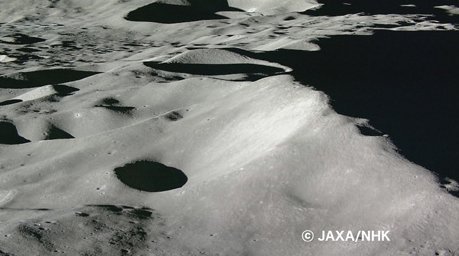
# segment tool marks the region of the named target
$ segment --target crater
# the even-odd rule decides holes
[[[46,41],[45,39],[36,37],[30,36],[24,34],[18,33],[14,34],[1,38],[0,41],[1,43],[12,44],[20,45],[25,44],[32,44],[40,42]]]
[[[64,139],[71,139],[75,137],[65,131],[53,125],[50,125],[50,126],[45,134],[45,140],[49,140]]]
[[[141,191],[152,192],[161,192],[176,189],[182,187],[187,182],[188,178],[181,170],[152,161],[142,160],[131,163],[129,163],[121,167],[115,168],[114,171],[117,177],[121,182],[130,187]]]
[[[0,121],[0,144],[8,144],[6,145],[21,144],[25,143],[30,142],[30,141],[20,136],[14,124],[11,123],[6,121]]]
[[[10,99],[12,100],[8,100],[0,102],[0,106],[4,106],[13,104],[22,102],[22,100],[18,99]]]
[[[226,19],[222,16],[214,13],[220,9],[229,9],[227,8],[217,8],[223,6],[217,6],[206,4],[202,4],[194,3],[200,1],[193,1],[184,5],[172,4],[168,4],[166,0],[164,3],[159,1],[139,8],[128,13],[125,19],[130,21],[153,22],[169,24],[174,23],[190,22],[195,21],[205,20]]]
[[[227,49],[193,49],[177,55],[165,61],[161,62],[148,61],[143,63],[148,67],[166,72],[183,73],[200,76],[216,76],[221,79],[240,81],[255,81],[261,78],[273,75],[289,72],[289,68],[279,65],[258,59],[257,55],[240,49],[229,48]]]
[[[132,111],[135,110],[135,107],[127,106],[123,106],[119,104],[122,103],[118,100],[114,98],[108,97],[110,98],[105,98],[101,100],[100,104],[96,104],[95,107],[102,107],[115,112],[123,114],[131,114]]]
[[[176,111],[175,111],[168,113],[165,117],[167,120],[172,121],[177,121],[183,118],[183,116],[180,112]]]
[[[99,73],[100,72],[84,71],[68,69],[49,69],[47,70],[40,70],[28,72],[20,72],[12,74],[0,76],[0,88],[20,89],[23,88],[32,88],[52,84],[57,84],[69,82],[79,80]],[[61,88],[64,92],[68,92],[70,87],[69,88],[65,88],[61,86]]]
[[[208,76],[243,75],[243,78],[231,79],[228,80],[243,81],[255,81],[268,76],[273,75],[285,73],[284,69],[278,67],[255,64],[248,63],[226,64],[193,64],[171,63],[164,63],[144,62],[144,65],[154,69],[161,70],[169,72],[174,72],[185,73],[193,75]]]

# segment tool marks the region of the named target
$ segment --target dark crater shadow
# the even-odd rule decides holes
[[[17,51],[28,53],[39,52],[42,50],[38,49],[29,47],[25,47],[17,49]]]
[[[239,74],[244,74],[247,76],[243,80],[254,81],[267,76],[272,75],[278,74],[285,73],[284,69],[277,67],[263,65],[253,64],[193,64],[171,63],[166,63],[144,62],[144,65],[155,69],[160,70],[171,72],[187,73],[188,74],[208,76],[228,75]]]
[[[8,35],[7,37],[9,37],[13,40],[10,41],[0,40],[0,43],[11,44],[15,44],[19,45],[26,44],[32,44],[40,42],[46,41],[46,39],[38,38],[39,37],[34,37],[19,33],[15,33],[17,34]]]
[[[49,140],[64,139],[71,139],[76,138],[67,132],[51,124],[46,133],[45,140]]]
[[[101,100],[99,105],[115,105],[120,104],[120,101],[118,99],[110,97],[106,97],[108,98],[104,98]]]
[[[132,114],[132,111],[136,109],[135,107],[127,106],[122,106],[118,100],[114,98],[104,98],[106,99],[102,99],[100,103],[95,105],[95,107],[100,107],[105,108],[112,111],[122,114],[126,114],[128,115]]]
[[[53,85],[53,87],[56,91],[58,96],[66,96],[73,95],[74,91],[75,92],[80,90],[77,88],[72,87],[60,84],[55,84],[57,85]]]
[[[364,13],[368,15],[387,14],[414,14],[433,15],[433,19],[443,22],[454,23],[458,24],[459,16],[450,15],[444,10],[434,7],[444,5],[455,6],[459,6],[458,1],[448,0],[389,0],[379,1],[357,0],[349,0],[345,1],[339,0],[318,0],[323,6],[315,10],[308,10],[303,13],[315,16],[339,16],[349,14]]]
[[[42,70],[27,72],[22,72],[6,75],[0,76],[0,88],[8,88],[12,89],[27,88],[39,87],[44,85],[64,83],[79,80],[99,73],[100,72],[82,71],[67,69],[49,69],[47,70]],[[63,86],[61,90],[66,90]]]
[[[130,215],[133,217],[140,219],[147,219],[152,217],[154,212],[154,210],[148,207],[137,207],[121,205],[100,204],[98,205],[87,205],[88,207],[92,207],[99,208],[104,210],[118,215],[125,214]],[[76,215],[82,217],[86,217],[91,216],[90,214],[83,212],[77,212]]]
[[[16,128],[12,123],[5,121],[0,121],[0,144],[14,145],[15,144],[22,144],[26,143],[30,141],[20,136]]]
[[[210,5],[209,1],[197,0],[189,1],[191,5],[178,5],[156,2],[139,8],[130,12],[126,15],[125,19],[130,21],[153,22],[170,24],[175,23],[189,22],[203,20],[207,20],[226,19],[226,17],[216,14],[217,11],[232,10],[239,10],[228,7],[226,1],[214,1]]]
[[[100,107],[105,108],[112,111],[123,114],[132,114],[132,111],[135,110],[135,107],[123,106],[104,105],[97,105],[94,107]]]
[[[337,36],[319,41],[320,51],[313,52],[286,50],[265,53],[257,56],[270,61],[277,62],[293,68],[293,76],[302,83],[313,86],[330,96],[334,109],[341,114],[369,119],[371,126],[389,135],[402,154],[412,161],[437,173],[442,177],[449,177],[459,181],[459,170],[456,163],[459,158],[459,82],[457,71],[459,64],[459,31],[411,32],[378,31],[373,36]]]
[[[181,112],[177,111],[173,111],[165,115],[165,118],[170,121],[177,121],[183,118],[183,116]]]
[[[13,104],[22,102],[22,100],[18,99],[10,99],[12,100],[7,100],[0,102],[0,106],[4,106]]]
[[[181,170],[167,166],[157,162],[143,160],[127,164],[121,167],[115,168],[114,171],[118,179],[126,185],[135,189],[148,192],[159,192],[171,190],[182,187],[187,182],[188,178]]]
[[[4,207],[0,207],[0,210],[5,211],[34,211],[41,212],[52,211],[52,209],[48,208],[16,208]]]

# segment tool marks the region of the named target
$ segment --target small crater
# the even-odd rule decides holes
[[[149,210],[139,209],[133,209],[130,211],[130,215],[131,214],[137,218],[142,219],[146,219],[152,217],[153,212]]]
[[[4,106],[13,104],[22,102],[22,100],[18,99],[10,99],[12,100],[8,100],[1,102],[0,101],[0,106]]]
[[[45,39],[36,37],[30,36],[24,34],[18,33],[16,33],[0,39],[1,44],[2,43],[11,44],[21,45],[22,44],[32,44],[40,42],[46,41]]]
[[[30,142],[30,141],[20,136],[16,128],[13,123],[2,121],[0,121],[0,144],[6,144],[10,145],[17,144],[21,144],[25,143]]]
[[[92,206],[104,209],[104,210],[116,213],[118,213],[123,211],[123,208],[115,205],[89,205]]]
[[[295,20],[297,18],[293,16],[288,16],[284,18],[284,22],[285,21]]]
[[[115,168],[114,171],[118,179],[126,185],[137,190],[149,192],[159,192],[171,190],[182,187],[187,182],[188,178],[181,170],[161,164],[161,163],[146,160],[142,160],[133,163],[129,163],[121,167]]]
[[[98,107],[103,107],[112,111],[120,113],[127,114],[131,113],[131,111],[135,109],[135,107],[119,106],[95,106]]]
[[[24,48],[17,49],[17,51],[29,53],[38,52],[40,52],[40,50],[35,48],[27,47],[22,47]]]
[[[120,105],[121,103],[120,101],[114,98],[108,97],[110,98],[105,98],[100,101],[100,104],[96,104],[95,107],[100,107],[105,108],[109,110],[123,114],[131,114],[132,111],[135,110],[135,107],[125,106]]]
[[[52,86],[54,90],[55,90],[57,95],[62,96],[66,96],[71,95],[75,92],[80,90],[79,89],[72,87],[60,84],[57,84]]]
[[[86,217],[91,216],[87,213],[81,212],[75,212],[75,215],[81,217]]]
[[[0,88],[4,88],[17,89],[38,87],[46,85],[64,83],[83,79],[85,78],[100,73],[98,72],[84,71],[68,69],[64,69],[53,69],[41,70],[26,72],[21,72],[0,76]],[[67,87],[69,88],[65,88],[61,85],[60,87],[55,89],[59,92],[59,89],[61,89],[63,92],[74,91],[78,89]]]
[[[451,256],[453,255],[452,251],[447,249],[446,250],[444,249],[440,249],[442,250],[437,250],[434,255],[439,256]]]
[[[48,130],[45,135],[45,140],[65,139],[71,139],[75,137],[65,131],[51,124]]]
[[[174,112],[171,112],[165,115],[165,117],[166,119],[171,121],[175,121],[179,120],[183,118],[183,116],[180,112],[176,111],[172,111]]]
[[[105,98],[101,100],[101,104],[99,105],[115,105],[120,104],[120,101],[114,98],[110,97],[106,98]]]

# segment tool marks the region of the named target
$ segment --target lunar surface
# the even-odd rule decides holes
[[[61,255],[239,255],[262,256],[299,255],[459,255],[459,170],[457,166],[459,138],[459,96],[457,70],[459,66],[459,2],[455,0],[348,0],[13,0],[0,0],[0,256]],[[386,234],[368,238],[362,231]],[[331,234],[327,239],[321,237],[323,232]]]

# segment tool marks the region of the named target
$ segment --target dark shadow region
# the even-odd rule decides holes
[[[254,81],[267,76],[272,75],[278,74],[285,73],[284,69],[277,67],[263,65],[251,64],[193,64],[171,63],[164,63],[144,62],[145,65],[152,68],[165,71],[172,72],[186,73],[195,75],[212,76],[226,75],[241,74],[246,74],[246,78],[243,80]]]
[[[171,190],[182,187],[187,182],[188,178],[181,170],[161,164],[157,162],[143,160],[127,164],[121,167],[115,168],[114,172],[119,180],[129,187],[139,190],[149,192],[159,192]]]
[[[77,88],[72,87],[60,84],[55,84],[57,85],[53,85],[53,89],[58,93],[55,93],[59,96],[66,96],[73,95],[74,91],[75,92],[80,90]]]
[[[6,121],[0,121],[0,144],[12,145],[17,144],[21,144],[25,143],[30,142],[30,141],[20,136],[14,124],[11,123]]]
[[[64,83],[79,80],[99,73],[100,72],[82,71],[67,69],[49,69],[47,70],[42,70],[27,72],[22,72],[6,75],[0,76],[0,88],[9,88],[14,89],[39,87],[44,85]],[[61,89],[63,93],[70,93],[76,90],[72,90],[66,87],[61,86],[57,89]]]
[[[120,103],[117,99],[113,98],[106,98],[101,100],[100,104],[96,104],[95,107],[100,107],[105,108],[109,110],[113,111],[117,113],[130,115],[133,113],[131,112],[135,110],[135,107],[125,106],[120,105]]]
[[[170,24],[171,23],[178,23],[205,20],[226,19],[226,17],[214,13],[217,11],[228,10],[233,10],[225,3],[216,4],[207,2],[207,4],[202,1],[190,1],[189,5],[179,5],[163,3],[158,3],[156,2],[139,8],[128,13],[125,19],[130,21],[153,22]],[[223,2],[221,1],[213,1],[216,2]]]
[[[97,105],[94,107],[102,107],[115,112],[123,114],[131,114],[134,109],[135,111],[135,107],[123,106],[119,106],[101,105]]]
[[[4,207],[0,207],[0,211],[36,211],[41,212],[50,211],[53,209],[45,208],[14,208]]]
[[[49,140],[64,139],[71,139],[76,138],[67,132],[51,124],[46,133],[45,140]]]
[[[137,207],[122,205],[114,205],[105,204],[101,205],[88,205],[88,207],[93,207],[97,208],[116,214],[121,215],[121,213],[127,213],[127,215],[129,215],[138,219],[147,219],[153,217],[153,214],[154,210],[148,207]],[[82,217],[86,217],[91,216],[90,214],[83,212],[76,212],[76,215]]]
[[[316,16],[337,16],[349,14],[363,13],[367,15],[390,14],[419,14],[432,16],[432,19],[437,20],[442,22],[458,24],[459,20],[459,16],[450,15],[444,10],[435,7],[444,5],[449,6],[459,6],[458,1],[448,0],[389,0],[379,1],[357,0],[348,0],[344,1],[340,0],[318,0],[319,3],[324,4],[321,8],[314,10],[306,10],[305,14]]]
[[[18,99],[10,99],[12,100],[7,100],[0,102],[0,106],[12,105],[13,104],[22,102],[22,100]]]
[[[338,112],[349,116],[362,117],[370,120],[371,126],[389,135],[405,157],[444,177],[459,180],[459,170],[456,163],[459,158],[459,114],[459,82],[457,71],[459,64],[459,31],[427,32],[403,32],[381,31],[371,36],[337,36],[319,41],[322,50],[314,52],[283,50],[258,54],[258,58],[280,63],[293,68],[293,75],[301,82],[315,87],[330,96],[334,109]]]
[[[15,34],[12,34],[7,36],[8,40],[0,40],[0,43],[10,44],[23,45],[28,44],[32,44],[45,41],[47,40],[41,38],[30,36],[24,34],[18,33]]]
[[[183,114],[181,112],[177,111],[173,111],[165,115],[165,118],[170,121],[177,121],[183,118]]]

